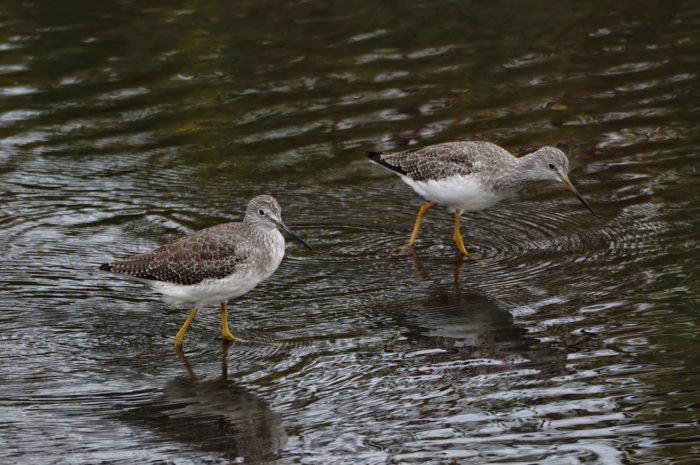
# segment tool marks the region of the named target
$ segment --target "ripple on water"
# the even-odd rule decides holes
[[[389,11],[377,2],[337,13],[333,4],[296,3],[271,9],[256,3],[199,11],[141,7],[138,21],[118,4],[93,2],[87,14],[73,16],[70,1],[58,13],[26,3],[0,12],[1,95],[2,277],[0,356],[0,433],[5,461],[33,463],[232,463],[596,463],[652,462],[678,446],[670,460],[692,460],[694,373],[691,362],[696,315],[692,310],[693,211],[693,124],[697,12],[687,4],[637,9],[621,4],[578,25],[567,8],[529,12],[458,2],[441,5],[447,31],[464,31],[464,18],[471,18],[468,47],[424,26],[430,3],[405,9],[401,21],[375,26]],[[221,345],[218,308],[203,309],[187,336],[184,360],[173,355],[173,338],[189,310],[168,308],[146,286],[96,271],[95,266],[108,259],[147,250],[191,231],[240,217],[247,199],[264,190],[279,197],[287,220],[316,250],[312,254],[290,244],[284,263],[267,282],[230,305],[232,331],[244,340],[227,348]],[[439,208],[426,219],[414,256],[390,253],[406,241],[420,200],[395,178],[379,174],[364,161],[364,150],[405,148],[456,139],[487,139],[509,146],[568,143],[572,164],[586,173],[584,193],[600,213],[592,218],[570,194],[559,190],[538,191],[463,220],[465,240],[474,257],[459,261],[451,240],[452,218]],[[493,31],[506,24],[529,29],[527,41],[493,47]],[[148,28],[149,42],[130,43],[125,37],[141,37]]]

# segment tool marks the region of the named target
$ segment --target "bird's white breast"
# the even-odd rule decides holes
[[[495,204],[502,199],[484,184],[475,175],[459,176],[453,176],[438,180],[417,181],[403,174],[401,178],[418,194],[429,201],[438,203],[452,209],[457,209],[463,212],[482,210]]]

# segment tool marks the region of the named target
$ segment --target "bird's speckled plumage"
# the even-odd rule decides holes
[[[136,255],[100,266],[102,270],[123,274],[146,282],[157,291],[163,294],[165,300],[170,303],[212,304],[235,298],[246,293],[274,272],[284,256],[285,242],[275,223],[281,223],[281,209],[273,197],[265,195],[254,198],[249,202],[243,222],[222,224],[201,230],[160,247],[152,252]]]
[[[242,223],[226,223],[199,231],[163,246],[149,253],[136,255],[100,266],[101,270],[119,273],[145,282],[162,295],[166,302],[173,305],[190,303],[195,305],[175,337],[175,350],[180,352],[187,331],[199,312],[200,306],[220,303],[221,315],[221,334],[223,339],[230,342],[237,339],[229,330],[227,301],[245,294],[271,275],[278,267],[285,253],[285,241],[280,229],[310,249],[308,245],[284,224],[281,217],[281,208],[275,199],[267,194],[253,198],[249,203]]]
[[[415,181],[427,181],[444,179],[456,175],[465,176],[476,173],[484,173],[495,165],[488,161],[494,161],[497,167],[504,161],[509,161],[512,155],[497,145],[487,142],[474,141],[476,142],[458,142],[444,143],[411,150],[396,152],[371,152],[369,159],[391,170],[409,177]]]
[[[242,239],[250,233],[241,223],[227,223],[202,230],[163,246],[149,253],[132,256],[109,264],[109,271],[147,280],[168,282],[183,285],[196,284],[206,279],[219,279],[229,275],[245,264],[249,257],[242,247]]]
[[[545,147],[518,159],[504,149],[492,143],[480,141],[444,143],[401,152],[368,152],[369,160],[396,174],[418,194],[428,201],[420,208],[407,246],[412,248],[424,217],[431,208],[438,204],[443,205],[454,211],[455,217],[453,238],[461,254],[468,255],[460,230],[460,215],[464,212],[479,211],[490,207],[502,200],[512,196],[532,181],[551,180],[564,183],[593,214],[593,208],[578,192],[568,177],[569,164],[565,153],[553,147]]]
[[[568,161],[563,152],[553,147],[544,147],[535,152],[520,158],[515,157],[504,149],[492,143],[481,141],[467,141],[443,143],[402,152],[369,152],[369,160],[397,174],[419,194],[427,200],[464,212],[481,210],[515,194],[531,181],[555,179],[544,167],[550,159],[565,175],[568,171]]]

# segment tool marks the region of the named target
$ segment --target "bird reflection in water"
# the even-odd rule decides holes
[[[460,275],[466,260],[470,260],[470,263],[475,263],[479,266],[484,266],[485,262],[482,260],[477,258],[472,255],[466,256],[460,255],[452,260],[452,266],[453,282],[455,290],[459,293],[460,287]],[[414,267],[414,274],[416,279],[425,280],[429,278],[428,274],[425,269],[422,257],[417,253],[416,249],[412,247],[410,250],[411,258],[413,259]]]
[[[275,458],[275,454],[286,444],[287,437],[277,414],[273,412],[265,401],[228,379],[228,349],[232,343],[226,341],[223,346],[222,376],[215,380],[199,380],[188,358],[179,350],[178,355],[187,372],[187,377],[174,379],[165,385],[162,397],[129,413],[130,419],[145,423],[171,438],[204,451],[220,453],[236,461],[243,459],[245,463],[264,463]]]
[[[433,286],[424,300],[420,303],[397,313],[398,322],[407,330],[403,333],[414,347],[447,349],[443,356],[447,359],[480,358],[513,362],[534,368],[543,375],[564,372],[564,362],[557,350],[530,336],[525,328],[517,324],[508,310],[492,298],[484,294],[470,284],[463,284],[460,279],[465,257],[459,257],[452,263],[453,285],[441,285]],[[418,279],[425,280],[428,274],[420,257],[417,254],[414,258],[414,273]]]

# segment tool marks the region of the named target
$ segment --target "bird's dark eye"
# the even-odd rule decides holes
[[[260,216],[265,216],[265,211],[262,209],[261,208],[258,212]]]
[[[556,166],[554,164],[550,163],[549,162],[548,167],[549,169],[554,170],[556,169]]]

